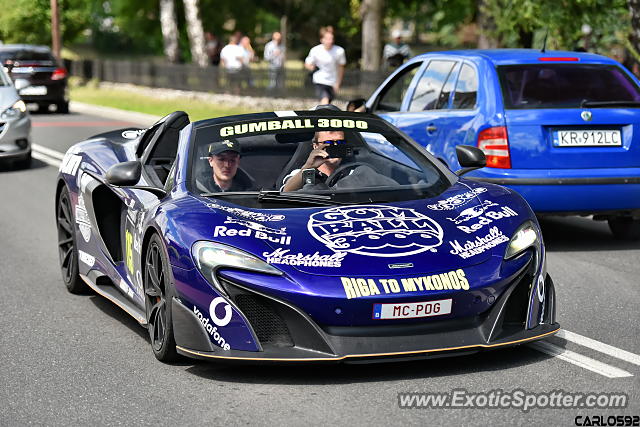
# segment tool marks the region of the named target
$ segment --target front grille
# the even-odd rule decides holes
[[[256,334],[261,344],[269,344],[280,347],[293,347],[293,342],[288,327],[282,318],[273,308],[269,300],[263,297],[256,295],[239,294],[235,298],[235,302],[250,323]]]

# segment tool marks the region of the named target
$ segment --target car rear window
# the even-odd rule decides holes
[[[43,51],[23,50],[17,50],[13,51],[8,51],[0,52],[0,61],[4,63],[9,60],[12,61],[54,61],[54,58],[50,52]]]
[[[640,101],[640,93],[637,86],[621,68],[613,65],[583,64],[528,64],[520,65],[497,66],[497,70],[502,89],[503,98],[506,109],[579,108],[583,101]]]

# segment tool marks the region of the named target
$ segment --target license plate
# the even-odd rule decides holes
[[[22,89],[18,92],[22,95],[46,95],[47,93],[47,87],[45,86],[31,86]]]
[[[554,146],[566,147],[573,146],[622,146],[621,134],[620,130],[558,130],[553,132],[553,142]]]
[[[391,303],[387,304],[374,304],[373,311],[373,319],[399,319],[414,318],[429,317],[450,314],[452,306],[452,299],[441,300],[422,302],[400,303],[396,304]]]

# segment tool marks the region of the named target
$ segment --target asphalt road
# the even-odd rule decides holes
[[[576,415],[640,415],[640,311],[640,245],[614,241],[605,224],[581,218],[553,219],[542,222],[548,250],[548,269],[556,283],[558,319],[569,335],[546,339],[546,352],[526,346],[454,358],[376,365],[231,366],[197,361],[165,366],[154,359],[145,330],[119,308],[98,296],[77,296],[67,293],[59,274],[53,206],[56,168],[36,160],[30,170],[0,169],[0,402],[0,425],[187,424],[296,424],[376,424],[527,425],[533,423],[573,426]],[[630,398],[626,409],[488,409],[463,408],[399,409],[398,392],[451,392],[462,387],[474,393],[501,389],[506,393],[520,388],[526,392],[627,393]],[[99,132],[126,126],[123,122],[79,114],[61,115],[33,115],[35,144],[62,153],[75,142]]]

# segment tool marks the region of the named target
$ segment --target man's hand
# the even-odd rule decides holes
[[[317,148],[311,151],[307,160],[302,168],[303,169],[313,168],[316,169],[320,166],[325,163],[329,155],[324,148],[327,144],[318,144],[323,146],[321,148]]]

